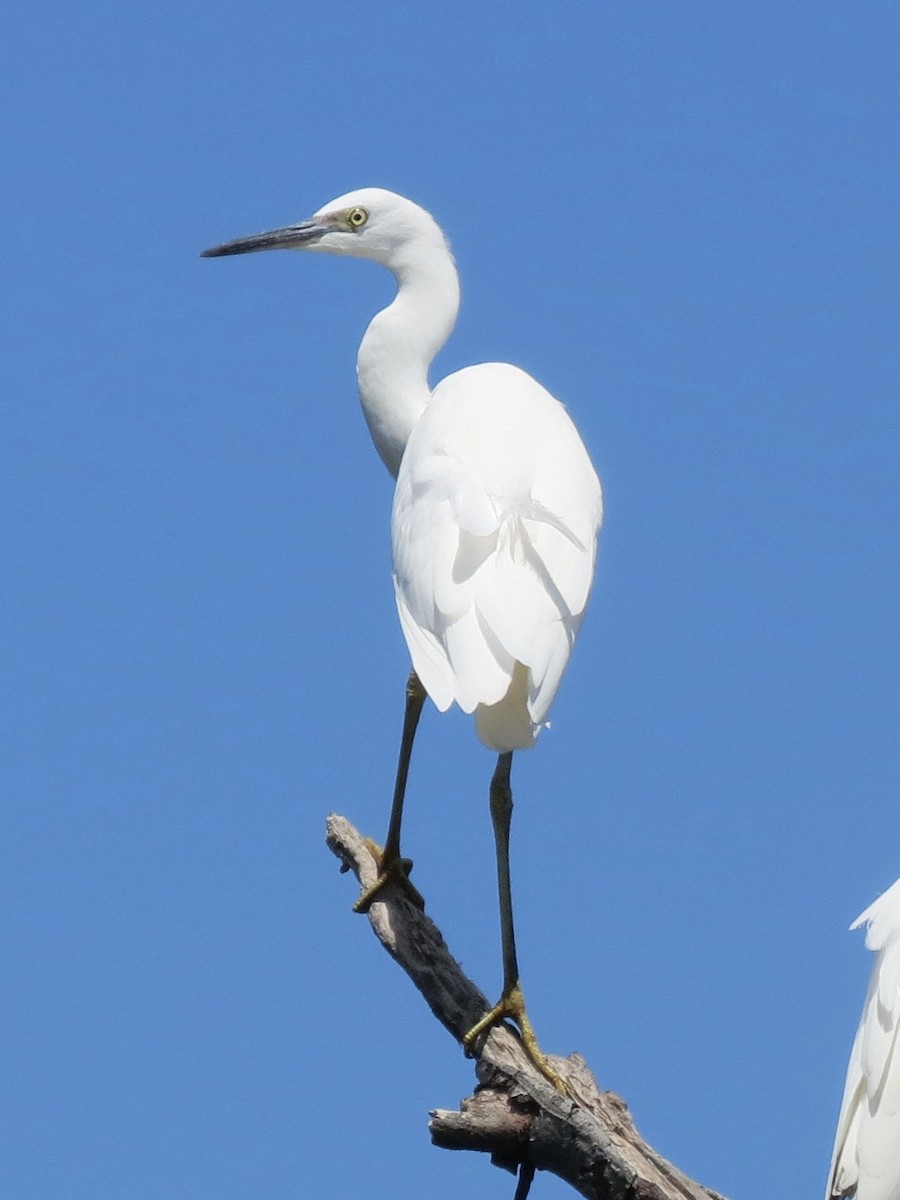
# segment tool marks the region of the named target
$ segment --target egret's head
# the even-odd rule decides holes
[[[448,248],[442,232],[428,212],[404,197],[381,188],[364,188],[343,195],[325,205],[309,219],[295,224],[234,240],[204,251],[202,257],[233,255],[271,249],[302,249],[371,259],[395,271],[401,269],[409,254],[438,249],[446,253]]]

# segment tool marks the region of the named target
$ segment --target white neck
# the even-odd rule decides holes
[[[411,260],[390,263],[399,287],[393,302],[373,318],[360,344],[357,360],[357,377],[363,411],[374,445],[391,474],[396,477],[408,438],[429,400],[428,368],[454,327],[459,305],[459,281],[452,255],[442,240],[440,245],[418,246]]]

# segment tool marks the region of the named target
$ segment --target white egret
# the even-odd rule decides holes
[[[850,929],[867,924],[866,947],[877,954],[859,1025],[851,1051],[826,1192],[826,1200],[846,1197],[855,1200],[900,1200],[900,1048],[897,1043],[900,1026],[900,880],[899,879],[858,917]]]
[[[469,1034],[468,1045],[491,1024],[508,1015],[518,1022],[531,1057],[549,1076],[525,1013],[516,956],[509,882],[508,842],[512,805],[510,774],[513,751],[532,747],[557,690],[584,613],[592,583],[602,507],[600,483],[578,433],[562,405],[525,372],[509,364],[485,363],[455,372],[430,389],[428,367],[455,325],[459,304],[459,278],[446,238],[430,214],[409,200],[383,189],[365,188],[332,200],[306,221],[223,244],[203,252],[208,258],[271,249],[299,249],[370,259],[390,269],[399,287],[393,302],[371,320],[358,350],[357,373],[362,408],[376,449],[396,481],[391,527],[396,604],[412,663],[392,813],[377,882],[355,906],[363,912],[387,881],[399,882],[419,904],[423,902],[407,878],[411,863],[400,854],[400,824],[412,743],[426,692],[442,712],[455,703],[473,715],[480,740],[499,755],[489,791],[497,852],[504,976],[502,999]]]

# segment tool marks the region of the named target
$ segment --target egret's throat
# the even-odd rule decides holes
[[[393,302],[373,318],[360,345],[357,360],[357,376],[362,407],[375,447],[391,474],[396,477],[406,444],[430,397],[428,370],[433,359],[448,338],[456,319],[459,305],[459,282],[454,262],[448,248],[442,246],[433,248],[427,257],[419,257],[413,267],[401,266],[394,270],[399,289]]]

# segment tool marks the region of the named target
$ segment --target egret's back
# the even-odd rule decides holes
[[[503,752],[531,746],[553,700],[584,613],[593,579],[597,536],[602,516],[601,486],[577,431],[562,406],[530,376],[512,365],[491,363],[460,370],[440,383],[409,439],[399,470],[392,517],[394,579],[398,610],[415,669],[439,710],[456,701],[465,712],[475,712],[479,736],[490,748]]]
[[[852,928],[868,923],[866,946],[877,954],[860,1023],[851,1052],[825,1200],[846,1196],[856,1200],[900,1200],[900,1048],[897,1043],[900,1026],[900,879],[859,916]]]

